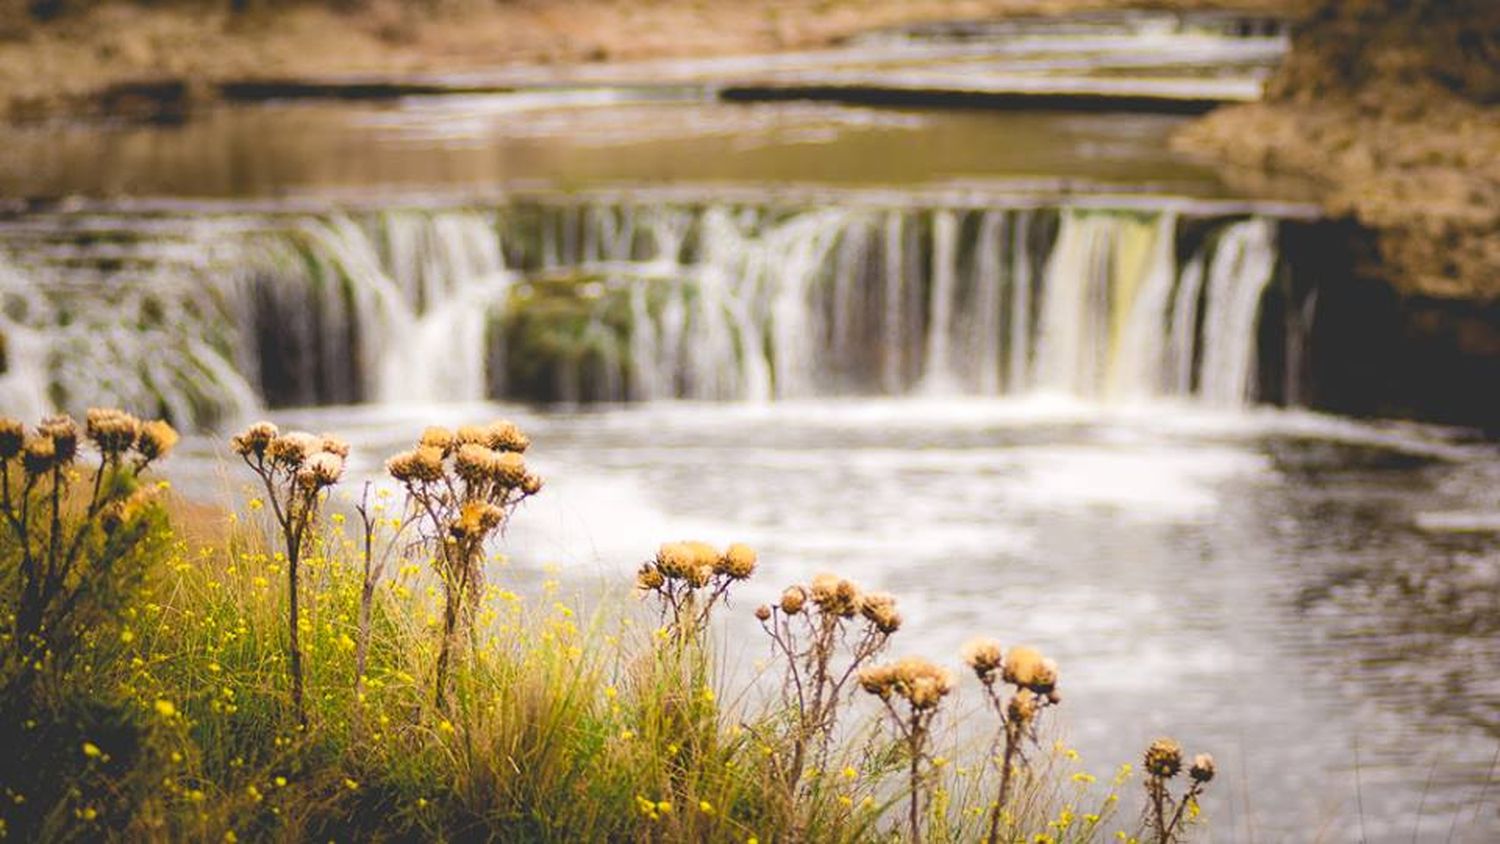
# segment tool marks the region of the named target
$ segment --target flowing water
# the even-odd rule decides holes
[[[1500,450],[1466,432],[1337,419],[1290,407],[1307,395],[1323,269],[1286,245],[1324,232],[1302,185],[1247,195],[1166,149],[1178,116],[889,110],[791,103],[729,106],[711,92],[748,65],[728,60],[565,71],[545,90],[366,103],[234,105],[176,124],[62,123],[0,129],[0,409],[23,416],[116,403],[203,430],[173,463],[178,488],[207,497],[239,494],[213,435],[260,414],[354,439],[354,475],[368,475],[426,425],[512,415],[529,429],[548,491],[521,513],[508,540],[518,581],[558,563],[583,585],[622,581],[664,539],[748,540],[765,561],[728,627],[731,663],[744,667],[764,654],[747,611],[782,583],[829,568],[898,594],[908,619],[895,650],[950,656],[972,632],[1037,644],[1063,663],[1066,728],[1092,770],[1105,775],[1164,731],[1218,755],[1223,773],[1207,805],[1212,840],[1449,840],[1500,838],[1492,766],[1500,740],[1500,560],[1493,535]],[[850,73],[992,73],[991,81],[1061,72],[1111,80],[1151,71],[1254,82],[1281,36],[1212,44],[1149,24],[1126,31],[1079,28],[1060,44],[1002,28],[884,34],[834,54],[789,56],[761,69],[761,78],[807,83]]]

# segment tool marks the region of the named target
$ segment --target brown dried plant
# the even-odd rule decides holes
[[[776,604],[759,607],[756,614],[777,650],[786,660],[782,693],[792,720],[788,745],[783,757],[774,760],[789,802],[794,799],[812,756],[825,757],[849,679],[855,676],[863,664],[883,650],[903,621],[892,596],[884,592],[866,593],[850,580],[829,574],[819,574],[809,586],[795,584],[786,588]]]
[[[1028,740],[1036,744],[1038,719],[1045,708],[1059,703],[1061,699],[1057,690],[1058,670],[1056,663],[1030,647],[1018,646],[1003,654],[999,641],[982,638],[967,642],[962,651],[963,661],[974,671],[1001,723],[999,740],[1004,742],[1000,759],[1001,774],[997,799],[991,808],[988,834],[985,840],[994,844],[999,841],[1001,819],[1008,799],[1013,774],[1018,763],[1024,762],[1023,743]],[[1015,692],[1008,699],[1004,693],[1004,685],[1014,686]]]
[[[1198,801],[1207,785],[1215,777],[1216,767],[1213,757],[1206,753],[1197,754],[1187,766],[1189,786],[1180,798],[1173,798],[1169,784],[1184,768],[1184,753],[1180,744],[1172,738],[1159,738],[1150,745],[1144,755],[1145,780],[1144,785],[1147,793],[1146,818],[1158,844],[1170,844],[1181,839],[1190,812],[1196,814]]]
[[[920,657],[907,657],[892,663],[868,667],[859,672],[859,682],[864,690],[878,697],[884,705],[890,721],[896,728],[908,756],[908,825],[909,841],[919,844],[922,838],[921,822],[922,806],[926,791],[923,787],[923,762],[927,760],[926,748],[941,701],[953,690],[955,683],[951,672]]]
[[[736,543],[721,551],[708,543],[693,541],[680,541],[661,545],[654,559],[642,565],[636,576],[636,587],[643,595],[654,595],[659,601],[663,625],[673,642],[680,643],[698,640],[706,629],[715,606],[727,600],[729,587],[752,576],[758,562],[757,553],[747,545]]]
[[[301,560],[317,522],[325,491],[342,478],[349,445],[337,437],[295,431],[283,433],[273,423],[261,421],[231,439],[231,448],[260,479],[283,541],[287,563],[289,655],[293,705],[299,724],[307,724],[303,690],[304,675],[300,636],[299,584]]]
[[[435,680],[437,706],[444,707],[451,662],[464,630],[471,627],[483,590],[483,555],[486,539],[504,527],[517,504],[542,490],[542,479],[528,470],[522,455],[530,445],[529,438],[513,423],[501,420],[486,426],[463,426],[454,431],[438,427],[427,428],[414,449],[393,456],[386,464],[390,475],[404,487],[420,521],[423,539],[434,549],[433,564],[444,588],[444,615]]]

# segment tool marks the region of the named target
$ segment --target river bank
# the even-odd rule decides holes
[[[1071,13],[1141,7],[1187,10],[1234,9],[1264,14],[1286,12],[1294,0],[1170,0],[1138,4],[1109,0],[864,0],[688,3],[677,0],[645,4],[571,0],[501,4],[483,7],[375,1],[347,13],[316,3],[230,15],[226,7],[198,10],[185,6],[145,7],[127,3],[110,3],[42,23],[18,11],[0,11],[0,118],[23,119],[75,113],[132,113],[163,98],[200,102],[213,96],[218,84],[235,81],[377,74],[385,76],[475,70],[511,65],[545,65],[765,53],[830,46],[860,31],[920,22]]]

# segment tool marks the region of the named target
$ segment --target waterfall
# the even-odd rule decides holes
[[[1237,407],[1255,399],[1260,303],[1280,264],[1274,219],[1188,217],[1174,210],[1135,209],[642,202],[516,202],[489,208],[242,215],[159,222],[149,231],[102,239],[85,228],[129,229],[129,219],[101,217],[0,234],[0,402],[32,417],[46,407],[115,403],[200,424],[224,423],[270,403],[472,401],[492,397],[592,400],[764,400],[805,396],[928,393],[1002,395],[1051,392],[1102,402],[1194,395],[1215,406]]]

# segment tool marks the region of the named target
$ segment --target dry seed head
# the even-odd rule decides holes
[[[446,428],[435,426],[425,428],[419,442],[419,446],[437,448],[445,454],[451,453],[455,442],[454,434]]]
[[[490,448],[500,451],[521,453],[526,451],[530,444],[529,437],[523,433],[519,427],[507,420],[498,420],[487,427],[487,444]]]
[[[671,578],[686,578],[688,574],[696,565],[695,556],[689,543],[683,542],[674,542],[661,545],[658,551],[655,562],[662,575]]]
[[[64,414],[44,419],[38,427],[39,434],[50,438],[54,441],[55,459],[60,463],[70,463],[77,454],[79,431],[77,423],[71,416]]]
[[[137,451],[148,461],[153,461],[167,455],[180,439],[178,433],[170,424],[163,420],[154,420],[142,424],[135,445]]]
[[[859,589],[852,581],[829,574],[818,574],[812,582],[811,597],[822,612],[847,618],[858,614],[861,600]]]
[[[1028,689],[1021,689],[1007,702],[1007,716],[1011,721],[1023,726],[1031,722],[1036,716],[1041,706],[1041,702],[1037,695]]]
[[[716,571],[733,579],[742,580],[751,576],[757,564],[757,556],[755,551],[747,545],[740,543],[735,543],[728,547],[721,558],[717,562]]]
[[[782,594],[780,602],[780,607],[783,612],[789,615],[795,615],[801,612],[808,598],[807,590],[798,584],[786,588]]]
[[[347,459],[351,450],[349,443],[338,436],[326,433],[321,435],[321,443],[320,450],[324,452],[334,454],[341,458]]]
[[[772,616],[772,610],[769,605],[761,604],[755,611],[755,616],[759,621],[764,622],[768,621]]]
[[[712,566],[698,565],[694,565],[687,573],[684,578],[691,587],[696,588],[701,588],[707,585],[711,580],[715,571]]]
[[[953,676],[948,670],[922,657],[906,657],[897,661],[894,666],[895,691],[907,700],[914,709],[924,710],[936,707],[942,698],[951,692],[954,686]]]
[[[458,476],[471,485],[482,483],[497,475],[499,454],[484,446],[471,443],[467,443],[460,446],[454,456],[454,471]]]
[[[104,455],[116,457],[128,450],[134,445],[141,429],[141,421],[135,417],[115,408],[92,408],[87,411],[85,425],[86,435]]]
[[[311,456],[297,473],[297,481],[304,489],[315,490],[334,485],[340,480],[344,469],[344,459],[336,454],[328,452],[320,452]]]
[[[488,502],[478,501],[468,501],[461,507],[459,516],[450,526],[450,531],[454,537],[462,539],[487,536],[503,521],[504,511],[499,507]]]
[[[261,421],[252,425],[243,432],[231,438],[231,448],[238,454],[244,456],[254,455],[258,457],[263,457],[270,444],[279,436],[279,430],[276,425],[268,421]]]
[[[972,668],[980,680],[986,684],[992,683],[996,672],[1002,664],[1002,648],[998,640],[980,637],[972,639],[965,643],[961,650],[961,659]]]
[[[524,459],[520,454],[515,452],[492,452],[497,455],[492,464],[492,477],[501,486],[512,489],[525,487],[528,475]]]
[[[322,447],[322,440],[311,434],[299,431],[294,431],[279,435],[266,447],[266,455],[274,463],[293,469],[299,468],[313,455],[320,452]]]
[[[654,563],[646,563],[639,569],[636,580],[637,587],[645,592],[659,589],[664,585],[665,579],[660,569]]]
[[[21,451],[25,442],[25,431],[24,426],[19,420],[8,417],[0,418],[0,460],[9,460],[17,456]]]
[[[470,444],[487,446],[489,437],[485,427],[474,425],[465,425],[458,428],[455,433],[454,442],[455,447]]]
[[[1194,756],[1189,771],[1189,775],[1195,782],[1206,783],[1214,778],[1216,771],[1215,761],[1211,755],[1206,753],[1201,753]]]
[[[52,469],[57,462],[57,455],[55,441],[50,437],[38,434],[27,438],[24,443],[22,458],[23,466],[27,473],[33,475],[40,475]]]
[[[1024,646],[1013,647],[1006,655],[1003,664],[1003,678],[1006,682],[1021,688],[1029,688],[1040,693],[1046,693],[1056,681],[1056,667],[1054,663],[1049,669],[1048,663],[1035,648]]]
[[[1183,759],[1183,752],[1180,744],[1171,738],[1159,738],[1152,743],[1145,753],[1144,762],[1147,772],[1152,776],[1163,779],[1171,779],[1181,770]]]
[[[862,688],[869,693],[877,695],[883,699],[889,698],[897,682],[897,674],[895,666],[888,664],[867,667],[859,671],[858,678]]]
[[[524,495],[529,496],[533,496],[539,493],[542,489],[544,485],[543,479],[539,476],[533,473],[527,472],[520,487]]]
[[[387,468],[392,477],[403,483],[431,483],[440,480],[443,475],[443,453],[435,447],[424,446],[416,449],[399,453],[388,460]]]
[[[860,600],[860,613],[877,628],[881,633],[888,634],[894,633],[901,627],[902,617],[895,607],[895,598],[888,593],[882,592],[868,593]]]

